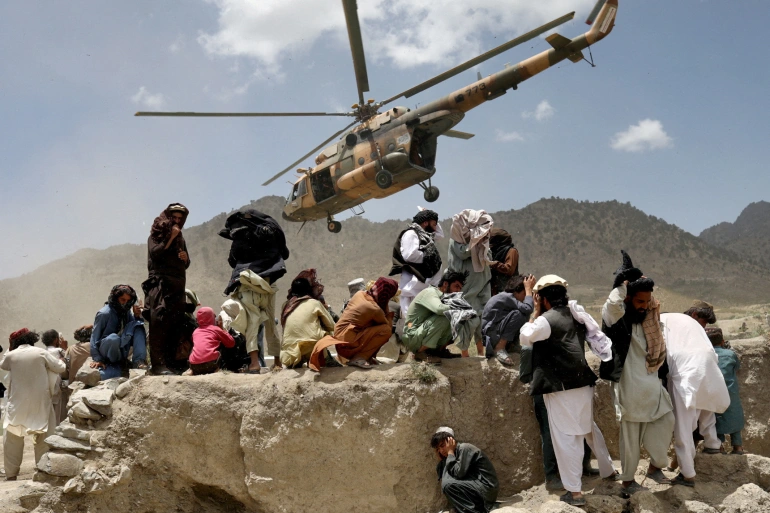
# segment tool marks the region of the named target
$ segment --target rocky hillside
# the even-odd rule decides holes
[[[492,213],[497,225],[510,230],[521,253],[521,272],[558,273],[570,282],[572,297],[587,303],[601,300],[607,293],[620,260],[619,248],[627,249],[637,265],[656,281],[669,301],[664,305],[672,310],[681,310],[683,303],[697,296],[719,305],[769,302],[770,271],[737,257],[723,246],[714,246],[630,205],[616,202],[579,202],[567,199],[551,198],[538,201],[522,209]],[[95,312],[102,306],[111,287],[117,283],[129,283],[138,289],[146,276],[146,246],[128,244],[101,250],[85,249],[17,278],[0,281],[0,340],[4,341],[8,333],[23,326],[41,330],[56,328],[70,335],[77,326],[92,322]],[[405,220],[376,223],[363,218],[345,220],[341,234],[330,234],[323,223],[309,223],[298,233],[300,225],[283,221],[279,216],[284,199],[274,196],[260,199],[250,205],[271,214],[283,224],[292,255],[288,261],[289,276],[279,282],[281,302],[291,277],[304,268],[316,267],[326,288],[327,301],[338,308],[347,292],[345,284],[355,277],[371,278],[387,274],[391,266],[391,254],[395,237],[406,224]],[[204,305],[218,307],[223,299],[222,292],[230,275],[227,259],[229,242],[216,235],[227,217],[224,213],[203,224],[185,229],[192,262],[188,275],[188,286],[198,292]],[[445,233],[449,231],[450,223],[444,220]],[[447,242],[440,244],[445,255]]]
[[[770,268],[770,202],[762,201],[748,205],[741,213],[734,223],[723,222],[705,230],[700,234],[700,238],[713,245],[727,248],[755,264]]]

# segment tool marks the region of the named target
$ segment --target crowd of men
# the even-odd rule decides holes
[[[147,369],[151,375],[210,374],[224,369],[246,373],[265,373],[264,339],[275,369],[307,367],[319,373],[324,366],[348,366],[366,370],[381,364],[377,353],[396,334],[403,362],[409,352],[415,361],[438,366],[444,358],[469,357],[472,343],[477,353],[509,367],[515,365],[510,353],[520,353],[520,381],[528,383],[541,433],[546,487],[567,490],[560,499],[575,506],[583,506],[582,477],[589,474],[619,480],[628,495],[644,488],[635,477],[643,446],[651,460],[645,477],[658,483],[694,486],[695,430],[704,438],[705,454],[719,453],[728,434],[735,454],[742,454],[743,417],[736,374],[740,363],[718,328],[705,328],[716,321],[711,305],[698,301],[685,313],[663,313],[654,293],[655,282],[636,267],[625,251],[602,311],[601,325],[568,295],[568,282],[555,274],[537,277],[519,273],[519,253],[509,233],[497,227],[484,210],[464,210],[452,217],[446,267],[435,240],[444,236],[437,212],[422,209],[395,239],[390,276],[366,282],[361,277],[348,284],[351,296],[338,316],[323,298],[324,288],[315,269],[305,269],[293,279],[276,319],[277,282],[286,274],[285,262],[290,255],[282,228],[272,217],[253,209],[231,213],[219,235],[231,242],[228,262],[233,271],[224,291],[226,300],[215,308],[203,307],[185,282],[190,258],[182,231],[189,212],[185,206],[174,202],[155,219],[148,242],[148,279],[142,284],[143,304],[132,286],[116,284],[92,323],[76,330],[72,347],[55,329],[42,334],[44,349],[35,347],[39,334],[24,328],[10,334],[10,350],[0,361],[9,395],[4,424],[5,478],[17,478],[25,434],[32,434],[37,458],[45,451],[43,440],[65,416],[67,385],[84,365],[98,370],[104,380],[127,374],[129,368]],[[438,475],[444,493],[457,512],[487,512],[497,499],[498,482],[492,462],[476,446],[455,441],[453,429],[442,426],[430,440],[439,460]],[[594,386],[599,377],[612,383],[612,393],[620,431],[621,471],[614,468],[601,431],[594,420]],[[672,438],[680,471],[673,480],[663,474]],[[601,361],[598,377],[586,360],[586,345]],[[598,470],[590,466],[591,452],[597,458]]]

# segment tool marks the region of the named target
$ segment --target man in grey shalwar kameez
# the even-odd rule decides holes
[[[454,431],[448,427],[440,427],[433,436],[431,440],[431,446],[436,452],[439,462],[436,469],[441,488],[443,493],[457,513],[488,513],[494,505],[498,495],[499,487],[498,479],[493,464],[480,449],[469,443],[458,443],[454,438]]]
[[[670,480],[660,470],[667,465],[669,447],[675,423],[672,402],[658,375],[658,371],[665,361],[666,353],[659,318],[659,304],[652,294],[655,283],[650,279],[642,276],[642,271],[634,267],[629,256],[623,251],[623,263],[615,274],[614,287],[602,309],[603,331],[613,342],[613,359],[602,363],[600,370],[601,377],[613,382],[613,393],[616,410],[620,421],[620,451],[622,470],[620,477],[625,492],[630,494],[643,489],[634,478],[639,462],[641,447],[645,448],[651,457],[646,476],[660,484],[671,484]],[[659,344],[656,350],[654,340]]]

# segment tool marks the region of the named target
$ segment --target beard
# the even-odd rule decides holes
[[[647,314],[647,310],[642,310],[642,311],[631,309],[626,311],[625,315],[629,321],[633,324],[637,324],[642,323],[645,319]]]

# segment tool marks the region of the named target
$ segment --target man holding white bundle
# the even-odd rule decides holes
[[[542,394],[547,408],[552,441],[563,485],[567,492],[559,498],[570,505],[581,506],[586,504],[582,491],[584,440],[596,455],[600,473],[605,478],[614,475],[615,471],[602,434],[593,419],[593,388],[597,378],[587,363],[585,356],[585,344],[587,340],[592,351],[604,361],[612,359],[611,342],[601,331],[595,320],[575,301],[569,301],[566,281],[555,275],[547,275],[540,278],[533,289],[536,293],[533,320],[521,327],[520,338],[521,346],[532,346],[532,362],[533,374],[530,390],[531,395]]]

